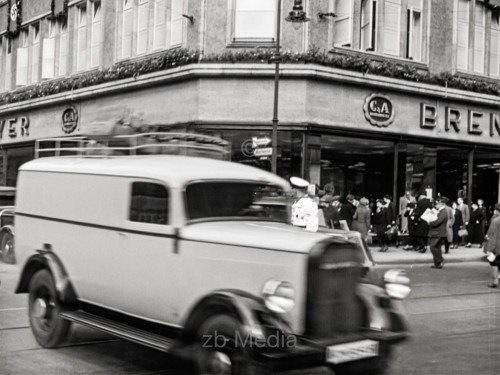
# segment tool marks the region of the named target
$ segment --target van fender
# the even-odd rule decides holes
[[[41,250],[36,250],[38,253],[30,257],[26,262],[24,266],[17,286],[15,290],[17,294],[29,292],[29,286],[31,279],[35,273],[42,269],[48,269],[51,273],[54,280],[56,291],[61,302],[69,302],[76,301],[76,294],[72,286],[67,272],[58,256],[52,251],[52,247],[48,244],[44,244],[44,248]]]
[[[246,292],[235,290],[218,290],[202,298],[191,310],[183,326],[183,330],[182,339],[191,342],[196,340],[197,331],[203,322],[213,315],[226,314],[234,316],[241,324],[242,330],[241,334],[256,340],[261,340],[265,339],[266,330],[264,326],[264,323],[289,334],[291,333],[291,329],[289,325],[283,318],[269,310],[265,305],[263,299]],[[258,316],[265,316],[266,322],[261,321]]]
[[[0,239],[4,234],[5,233],[9,233],[13,235],[15,234],[14,227],[13,225],[6,225],[0,228]]]

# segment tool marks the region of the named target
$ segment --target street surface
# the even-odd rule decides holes
[[[486,262],[446,264],[444,270],[435,270],[426,265],[396,267],[406,269],[412,281],[412,294],[406,303],[413,334],[413,338],[396,349],[389,375],[404,375],[433,374],[437,375],[458,374],[499,375],[500,369],[500,290],[487,288],[489,268]],[[64,374],[190,374],[185,365],[159,352],[79,326],[74,327],[72,339],[61,348],[48,350],[39,347],[32,336],[28,322],[26,305],[27,295],[12,295],[17,267],[0,263],[0,374],[20,375],[41,374],[53,375]],[[328,369],[315,369],[301,373],[332,374]]]

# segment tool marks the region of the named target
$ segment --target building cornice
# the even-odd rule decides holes
[[[149,87],[168,84],[180,81],[208,78],[274,78],[274,64],[229,64],[202,63],[188,65],[100,84],[93,86],[55,94],[48,96],[0,106],[0,116],[12,113],[68,103],[135,90],[141,90]],[[371,88],[373,90],[398,92],[410,95],[422,96],[432,100],[445,100],[470,103],[481,106],[500,106],[500,97],[433,85],[368,74],[311,64],[281,64],[280,69],[280,77],[284,80],[295,79],[316,80],[335,83],[336,82]]]

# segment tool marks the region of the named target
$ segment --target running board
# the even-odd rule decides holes
[[[105,318],[79,310],[77,311],[60,312],[60,316],[64,319],[92,328],[108,333],[115,336],[147,346],[151,348],[165,352],[168,352],[175,342],[175,340],[156,334]]]

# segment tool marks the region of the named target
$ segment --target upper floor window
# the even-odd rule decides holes
[[[31,26],[32,45],[31,52],[31,83],[35,83],[39,81],[40,75],[40,70],[41,48],[41,42],[40,23],[37,22]]]
[[[485,40],[486,13],[486,10],[484,4],[476,2],[474,9],[474,49],[473,68],[475,73],[484,73]]]
[[[254,40],[273,41],[276,37],[276,23],[277,1],[263,0],[233,0],[234,14],[233,41],[250,41]]]
[[[118,16],[119,20],[118,41],[117,46],[119,59],[128,58],[162,49],[174,47],[182,45],[183,38],[184,16],[184,0],[120,0],[121,8]]]
[[[400,30],[401,26],[401,0],[385,0],[383,10],[384,16],[383,39],[383,53],[389,55],[399,57],[400,55],[401,34]]]
[[[77,7],[77,16],[76,31],[77,37],[76,60],[76,70],[79,71],[85,70],[87,66],[86,61],[87,63],[87,4],[83,3]]]
[[[361,38],[360,46],[362,50],[371,51],[375,51],[376,47],[377,15],[377,1],[373,0],[362,0],[361,7],[361,28],[360,32]]]
[[[101,0],[95,0],[91,2],[92,7],[91,22],[91,41],[90,52],[91,54],[90,59],[91,67],[95,67],[100,65],[101,55],[103,47],[102,28],[102,11]]]
[[[458,0],[457,13],[457,69],[466,70],[468,69],[468,61],[469,39],[469,8],[470,0]]]
[[[490,75],[496,77],[500,77],[500,23],[498,14],[492,14],[491,26],[491,30],[490,45],[491,45],[490,52]]]
[[[2,90],[11,90],[13,85],[12,64],[12,57],[13,53],[12,39],[10,38],[4,37],[3,40],[4,41],[3,45],[4,51],[5,61],[3,73],[3,83]]]
[[[16,86],[23,86],[32,83],[38,82],[40,78],[41,61],[41,34],[40,23],[36,22],[22,29],[19,35],[16,66]]]
[[[331,0],[330,6],[336,15],[333,22],[333,46],[348,47],[365,51],[369,51],[395,57],[406,58],[416,61],[421,61],[425,59],[425,45],[426,29],[428,22],[423,16],[429,8],[429,0]]]
[[[407,33],[407,39],[406,43],[407,47],[406,52],[406,57],[413,60],[417,61],[421,61],[422,57],[422,22],[423,24],[422,15],[422,0],[411,0],[408,2],[407,17],[408,22]]]
[[[489,3],[482,0],[456,0],[455,34],[456,52],[456,69],[460,71],[477,74],[487,74],[494,77],[500,77],[499,57],[500,53],[500,30],[498,18],[498,13],[486,5]]]
[[[335,10],[336,18],[334,18],[334,26],[335,30],[334,39],[334,46],[352,47],[352,26],[353,0],[335,0]]]

